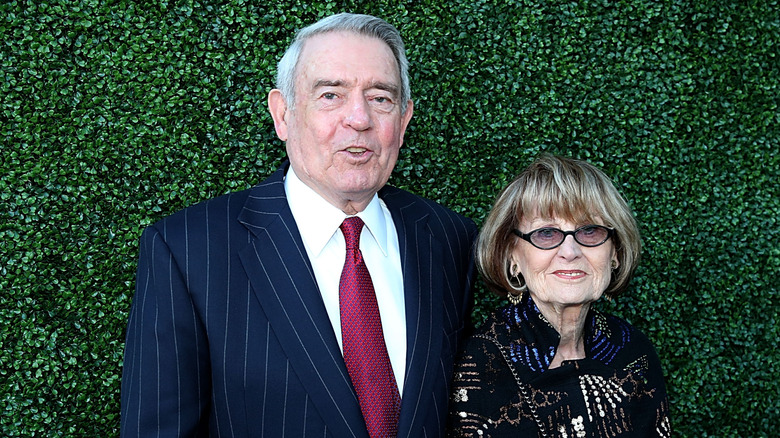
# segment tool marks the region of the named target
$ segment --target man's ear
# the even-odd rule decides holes
[[[402,145],[404,140],[405,132],[408,126],[413,114],[413,109],[414,107],[413,102],[410,98],[407,103],[407,108],[405,113],[401,117],[401,123],[400,140],[399,144]]]
[[[268,99],[268,105],[269,111],[273,119],[276,133],[279,139],[283,141],[286,141],[288,137],[288,128],[286,114],[287,116],[287,104],[280,90],[274,89],[269,92]]]

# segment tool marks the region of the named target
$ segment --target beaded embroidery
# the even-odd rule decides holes
[[[644,336],[622,319],[591,310],[586,321],[586,359],[571,361],[556,369],[548,369],[559,340],[557,333],[544,318],[529,298],[522,303],[498,309],[469,341],[466,352],[457,366],[447,436],[494,438],[507,436],[518,437],[554,436],[567,437],[671,437],[668,414],[668,406],[662,374],[654,349]]]

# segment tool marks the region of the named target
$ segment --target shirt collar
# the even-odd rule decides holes
[[[334,235],[343,221],[348,216],[342,211],[328,202],[307,185],[300,180],[291,165],[285,177],[285,189],[289,206],[292,212],[305,245],[314,254],[319,255]],[[388,246],[387,226],[383,210],[383,201],[375,194],[367,207],[356,215],[361,218],[384,255],[387,256]]]

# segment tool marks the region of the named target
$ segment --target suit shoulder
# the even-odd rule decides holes
[[[175,212],[161,219],[152,225],[152,227],[171,226],[177,226],[188,221],[210,220],[225,221],[237,218],[242,209],[255,198],[259,198],[268,193],[283,192],[283,177],[288,164],[284,164],[275,172],[253,187],[204,200]]]
[[[161,219],[143,230],[141,238],[141,247],[150,245],[156,241],[164,243],[175,257],[206,257],[212,254],[224,254],[232,244],[246,240],[246,229],[239,223],[238,218],[251,193],[250,189],[230,193],[196,203]]]
[[[251,192],[251,188],[242,191],[232,192],[213,198],[201,201],[177,211],[155,222],[151,227],[158,228],[168,228],[186,224],[187,222],[214,219],[219,219],[227,217],[236,217],[246,202]],[[235,211],[235,215],[230,213]]]
[[[242,229],[239,225],[238,219],[255,187],[248,189],[229,193],[198,202],[175,212],[161,219],[144,229],[142,239],[147,241],[158,234],[173,251],[179,250],[181,245],[208,241],[212,248],[225,244],[229,238]]]
[[[388,206],[400,210],[413,210],[422,213],[426,213],[440,218],[447,218],[447,221],[455,222],[468,229],[477,229],[473,220],[442,205],[434,201],[393,186],[387,185],[378,194]]]

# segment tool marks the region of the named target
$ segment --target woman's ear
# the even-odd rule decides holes
[[[510,258],[510,274],[513,276],[517,276],[519,271],[519,268],[517,262],[513,259],[515,258]]]

